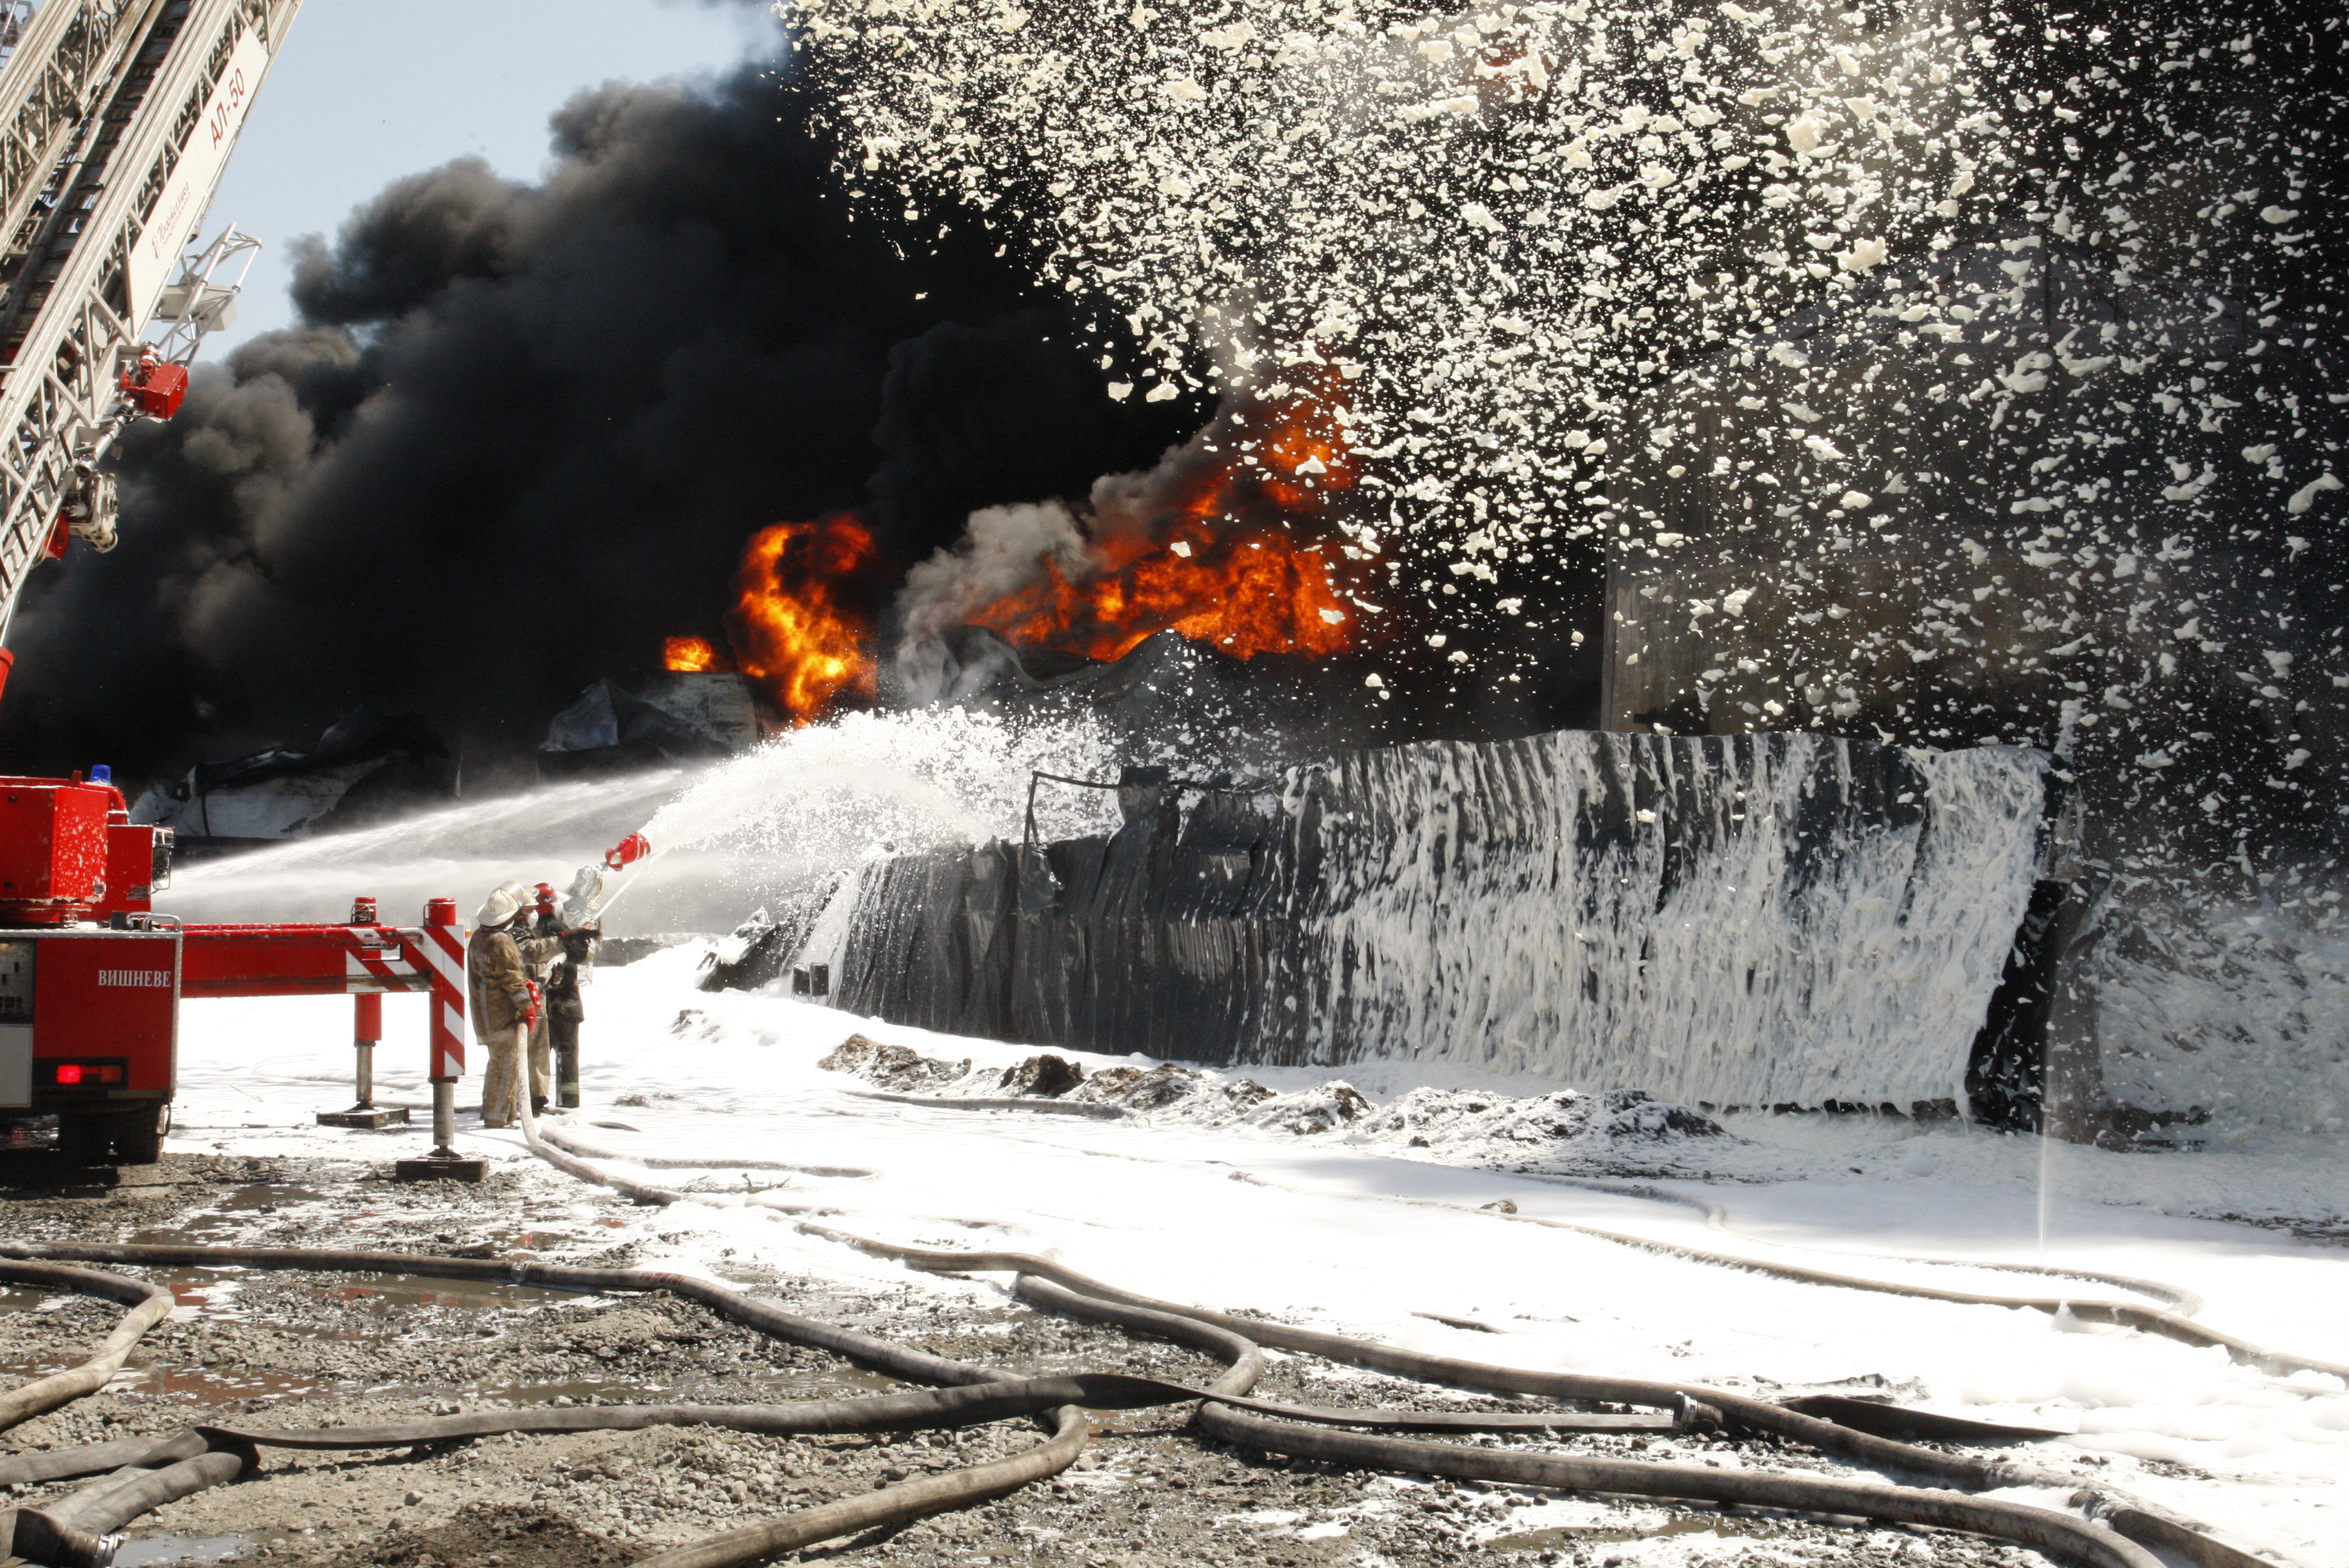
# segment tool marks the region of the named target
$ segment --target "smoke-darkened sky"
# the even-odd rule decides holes
[[[554,165],[543,183],[514,183],[472,160],[400,179],[295,258],[293,294],[302,325],[249,340],[223,363],[202,366],[178,419],[138,428],[121,444],[122,545],[36,574],[10,636],[19,660],[0,716],[0,739],[17,771],[56,771],[103,759],[134,776],[258,745],[305,739],[355,705],[417,709],[460,738],[475,762],[526,755],[551,714],[595,676],[656,661],[665,634],[716,633],[740,546],[761,525],[861,506],[891,553],[910,562],[956,536],[972,507],[1082,492],[1096,475],[1146,465],[1204,415],[1191,404],[1116,404],[1058,307],[1029,289],[1015,240],[967,218],[852,221],[796,92],[772,64],[752,64],[707,88],[607,86],[583,92],[553,118]]]

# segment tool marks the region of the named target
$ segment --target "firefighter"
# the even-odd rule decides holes
[[[541,882],[533,891],[516,884],[522,907],[512,928],[515,945],[539,1008],[529,1027],[528,1055],[532,1114],[543,1115],[548,1107],[552,1075],[550,1023],[544,995],[551,970],[564,950],[554,892],[549,884]]]
[[[532,1109],[533,1116],[543,1115],[547,1109],[552,1076],[553,1009],[545,1001],[554,968],[564,954],[564,931],[557,911],[556,895],[550,883],[539,882],[534,888],[534,901],[515,924],[515,942],[527,975],[542,1002],[538,1016],[531,1024],[528,1053],[532,1074]]]
[[[558,927],[563,952],[552,968],[545,987],[547,1012],[554,1057],[557,1102],[564,1109],[580,1106],[579,1063],[579,1026],[585,1016],[582,988],[590,976],[600,944],[600,913],[603,876],[599,868],[583,866],[563,900]],[[541,888],[543,903],[553,890]]]
[[[557,1103],[566,1109],[580,1106],[579,1061],[579,1028],[585,1016],[581,988],[596,955],[601,931],[591,926],[561,933],[562,951],[544,986],[546,1011],[554,1059]]]
[[[542,1008],[537,987],[530,978],[513,929],[528,893],[520,882],[509,882],[493,890],[479,911],[468,945],[467,968],[475,1037],[487,1052],[482,1103],[483,1125],[490,1127],[512,1126],[515,1038],[518,1026],[536,1026]]]

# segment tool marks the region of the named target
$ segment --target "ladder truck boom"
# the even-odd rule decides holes
[[[140,415],[167,417],[177,408],[197,335],[221,319],[229,291],[183,262],[250,107],[301,0],[44,0],[0,70],[0,630],[33,568],[77,534],[105,549],[114,539],[112,484],[98,465],[124,425]],[[176,325],[168,356],[144,339],[159,310]]]

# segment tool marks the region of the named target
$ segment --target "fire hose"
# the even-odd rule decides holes
[[[1573,1233],[1654,1253],[1745,1271],[1799,1283],[1955,1304],[2024,1309],[2137,1329],[2199,1348],[2222,1347],[2233,1362],[2278,1377],[2308,1370],[2349,1381],[2349,1366],[2275,1349],[2206,1326],[2178,1312],[2125,1301],[2058,1296],[2010,1296],[1851,1275],[1702,1248],[1533,1215],[1479,1209],[1439,1200],[1388,1195],[1377,1200],[1478,1214],[1495,1220]],[[2199,1307],[2199,1295],[2156,1282],[2048,1268],[2045,1273],[2119,1284]],[[1329,1193],[1268,1181],[1251,1175],[1245,1178],[1257,1184],[1326,1198]],[[1947,1266],[1997,1268],[2002,1265],[1939,1259],[1902,1259]],[[2034,1265],[2016,1264],[2013,1272],[2042,1272]]]
[[[2169,1549],[2202,1568],[2272,1568],[2272,1561],[2220,1539],[2210,1527],[2106,1487],[2082,1489],[2067,1478],[2006,1460],[1986,1460],[1894,1441],[1857,1428],[1847,1419],[1863,1410],[1886,1418],[1885,1425],[1926,1440],[2014,1440],[2061,1435],[1971,1423],[1818,1396],[1782,1405],[1700,1386],[1500,1367],[1159,1301],[1119,1289],[1031,1254],[963,1253],[900,1247],[803,1224],[799,1228],[928,1271],[1015,1272],[1019,1296],[1047,1309],[1161,1333],[1175,1323],[1426,1381],[1493,1392],[1655,1407],[1698,1405],[1718,1410],[1725,1425],[1788,1439],[1873,1468],[1923,1475],[1981,1490],[2026,1485],[2061,1488],[2127,1540]],[[1199,1413],[1200,1429],[1250,1448],[1379,1468],[1557,1488],[1671,1496],[1942,1525],[2082,1555],[2076,1540],[2036,1537],[1957,1521],[1991,1519],[1980,1499],[1951,1510],[1948,1493],[1931,1502],[1938,1517],[1873,1511],[1862,1497],[1794,1501],[1804,1486],[1771,1490],[1781,1475],[1681,1466],[1657,1488],[1610,1470],[1576,1470],[1576,1465],[1651,1470],[1638,1461],[1589,1460],[1444,1448],[1351,1434],[1314,1433],[1217,1410],[1211,1401]],[[1661,1489],[1717,1483],[1724,1474],[1762,1483],[1776,1501],[1723,1491]],[[2025,1509],[2044,1519],[2011,1521],[2018,1530],[2039,1530],[2069,1516]]]
[[[111,1463],[124,1468],[56,1506],[18,1512],[13,1549],[30,1562],[88,1568],[111,1560],[102,1534],[171,1500],[247,1473],[256,1447],[403,1447],[497,1431],[616,1429],[658,1424],[721,1424],[754,1430],[902,1430],[1043,1412],[1055,1434],[1029,1453],[803,1511],[647,1559],[647,1568],[709,1568],[752,1562],[795,1546],[993,1497],[1072,1463],[1085,1436],[1079,1405],[1099,1408],[1200,1400],[1200,1429],[1240,1446],[1288,1456],[1479,1480],[1754,1505],[1947,1527],[2036,1547],[2100,1568],[2159,1568],[2140,1539],[2177,1551],[2204,1568],[2249,1568],[2260,1563],[2191,1525],[2112,1493],[2081,1493],[2109,1530],[2051,1510],[1928,1489],[1710,1467],[1470,1449],[1320,1429],[1314,1422],[1396,1426],[1421,1424],[1424,1412],[1330,1411],[1247,1398],[1260,1363],[1257,1341],[1464,1387],[1669,1408],[1683,1425],[1718,1418],[1887,1470],[1983,1486],[2074,1484],[2025,1468],[1896,1442],[1744,1396],[1693,1387],[1492,1367],[1151,1301],[1019,1253],[938,1253],[820,1232],[926,1268],[1018,1269],[1019,1294],[1036,1305],[1208,1349],[1231,1368],[1208,1388],[1125,1376],[1019,1379],[806,1318],[702,1280],[664,1273],[321,1249],[0,1243],[5,1255],[122,1264],[412,1275],[603,1293],[667,1290],[770,1336],[832,1352],[895,1377],[947,1386],[944,1392],[788,1407],[596,1407],[473,1414],[387,1428],[283,1431],[204,1427],[138,1450],[120,1441],[84,1451],[85,1470],[55,1453],[0,1463],[0,1479],[59,1479]],[[1508,1431],[1531,1423],[1571,1430],[1589,1418],[1575,1412],[1510,1412],[1444,1423]]]
[[[1983,1491],[2015,1485],[2070,1487],[2071,1481],[2032,1468],[1952,1456],[1895,1440],[1995,1442],[2046,1439],[2061,1433],[1992,1425],[1818,1394],[1779,1404],[1720,1391],[1630,1380],[1526,1372],[1392,1347],[1342,1336],[1269,1325],[1126,1293],[1032,1253],[956,1252],[896,1246],[802,1222],[797,1230],[930,1272],[1012,1272],[1023,1300],[1075,1315],[1100,1315],[1073,1309],[1106,1302],[1151,1318],[1202,1323],[1216,1333],[1254,1336],[1276,1346],[1417,1378],[1495,1392],[1671,1408],[1694,1403],[1736,1418],[1733,1423],[1877,1468],[1909,1470]],[[2177,1314],[2126,1303],[1999,1296],[1863,1278],[1751,1259],[1559,1222],[1428,1200],[1395,1198],[1400,1202],[1538,1224],[1703,1263],[1746,1268],[1802,1283],[1962,1304],[2033,1309],[2144,1328],[2198,1346],[2224,1345],[2233,1358],[2274,1373],[2278,1367],[2330,1372],[2349,1381],[2349,1368],[2271,1350],[2205,1328]],[[2261,1568],[2264,1560],[2217,1539],[2209,1527],[2106,1488],[2076,1494],[2124,1533],[2178,1553],[2202,1568]],[[2096,1279],[2199,1308],[2199,1296],[2158,1282],[2022,1264],[2017,1271]],[[556,1163],[595,1182],[648,1194],[643,1201],[678,1202],[694,1195],[637,1186],[572,1159]],[[1201,1428],[1239,1441],[1237,1432],[1218,1431],[1209,1406],[1201,1414]],[[1258,1425],[1244,1446],[1259,1447],[1277,1430]],[[523,1096],[525,1139],[541,1146]],[[1563,1480],[1526,1483],[1572,1488]],[[1704,1493],[1704,1501],[1749,1501]],[[1414,1468],[1397,1460],[1383,1468]],[[1974,1517],[1966,1509],[1947,1517]]]
[[[1046,1099],[1027,1099],[1010,1097],[949,1097],[912,1095],[881,1091],[841,1090],[851,1098],[907,1105],[924,1109],[968,1111],[1009,1110],[1108,1120],[1133,1119],[1138,1114],[1126,1108],[1112,1104]]]
[[[1566,1230],[1646,1251],[1810,1284],[1952,1303],[2027,1309],[2149,1332],[2199,1347],[2224,1347],[2232,1360],[2279,1377],[2305,1369],[2349,1380],[2349,1365],[2305,1357],[2253,1344],[2191,1321],[2204,1305],[2199,1295],[2166,1284],[2102,1272],[2022,1263],[1990,1263],[1903,1256],[1890,1261],[2087,1280],[2152,1296],[2166,1303],[2164,1309],[2127,1302],[1994,1295],[1841,1274],[1511,1212],[1497,1217]],[[1000,1097],[962,1098],[847,1090],[862,1099],[932,1109],[977,1111],[1023,1110],[1109,1119],[1123,1119],[1133,1114],[1123,1107]],[[526,1095],[517,1095],[526,1140],[540,1155],[574,1176],[623,1191],[638,1202],[667,1205],[689,1195],[626,1181],[564,1158],[565,1154],[607,1159],[622,1157],[552,1134],[543,1138],[532,1127]],[[1706,1214],[1708,1228],[1728,1232],[1726,1211],[1719,1204],[1648,1186],[1559,1178],[1561,1184],[1697,1208]],[[628,835],[605,855],[604,865],[617,872],[652,855],[652,843],[641,830]],[[631,1161],[655,1168],[694,1165],[791,1169],[765,1161]],[[1466,1205],[1397,1198],[1391,1200],[1465,1211]],[[825,1175],[845,1172],[801,1167]]]
[[[1462,1448],[1286,1424],[1245,1412],[1233,1401],[1203,1401],[1195,1419],[1200,1429],[1231,1443],[1293,1458],[1469,1480],[1765,1507],[1940,1527],[2005,1540],[2112,1568],[2159,1561],[2130,1541],[2095,1531],[2062,1511],[1932,1490],[1693,1465]],[[1167,1313],[1087,1297],[1028,1275],[1018,1282],[1022,1298],[1052,1310],[1176,1339],[1214,1354],[1233,1354],[1250,1340],[1182,1312]]]
[[[543,1429],[622,1429],[653,1425],[733,1425],[740,1429],[908,1429],[1046,1411],[1056,1426],[1052,1439],[1023,1455],[792,1515],[650,1558],[645,1568],[713,1568],[999,1494],[1073,1463],[1085,1434],[1078,1406],[1112,1409],[1200,1398],[1200,1429],[1251,1449],[1461,1479],[1748,1504],[1954,1528],[2044,1549],[2100,1568],[2158,1568],[2158,1561],[2123,1533],[2099,1530],[2059,1511],[1919,1488],[1686,1465],[1463,1449],[1299,1426],[1318,1415],[1358,1424],[1387,1416],[1415,1423],[1422,1413],[1308,1409],[1245,1398],[1262,1362],[1254,1339],[1300,1336],[1252,1323],[1247,1335],[1190,1310],[1165,1312],[1066,1290],[1037,1276],[1021,1283],[1030,1303],[1204,1347],[1232,1368],[1206,1389],[1143,1377],[1011,1377],[790,1315],[709,1283],[648,1272],[257,1246],[16,1246],[7,1252],[154,1265],[220,1265],[485,1279],[588,1291],[676,1290],[763,1333],[833,1351],[898,1376],[955,1386],[944,1391],[794,1407],[619,1406],[484,1413],[368,1429],[333,1428],[299,1433],[210,1427],[160,1442],[143,1456],[109,1443],[86,1462],[126,1461],[129,1467],[50,1509],[20,1511],[16,1552],[50,1542],[41,1561],[80,1567],[107,1558],[78,1547],[168,1501],[245,1474],[256,1446],[363,1449]],[[1431,1356],[1442,1380],[1479,1388],[1535,1379],[1619,1395],[1613,1404],[1672,1402],[1682,1414],[1702,1405],[1734,1421],[1758,1402],[1705,1389],[1706,1400],[1663,1385],[1483,1367]],[[1979,1483],[1996,1472],[1977,1460],[1850,1434],[1897,1470],[1957,1471]],[[1523,1427],[1526,1412],[1484,1418],[1498,1430]],[[1839,1432],[1834,1422],[1795,1417],[1802,1432]],[[1575,1428],[1575,1413],[1547,1413],[1550,1428]],[[1359,1347],[1337,1336],[1315,1336],[1324,1347]],[[61,1474],[57,1455],[39,1455],[50,1478]],[[972,1253],[966,1263],[1000,1263],[1000,1256]],[[2197,1555],[2210,1564],[2256,1560]]]
[[[130,1307],[92,1357],[77,1367],[44,1377],[0,1396],[0,1430],[103,1387],[121,1367],[130,1350],[150,1328],[170,1315],[176,1303],[168,1290],[119,1275],[57,1264],[28,1262],[0,1263],[0,1282],[64,1289],[122,1302]]]
[[[540,1124],[541,1138],[569,1153],[589,1159],[619,1160],[650,1169],[776,1171],[843,1180],[862,1180],[876,1177],[879,1171],[866,1168],[731,1157],[668,1157],[622,1153],[593,1146],[552,1125]]]
[[[1470,1208],[1466,1205],[1397,1195],[1381,1201],[1476,1213],[1500,1221],[1565,1231],[1659,1254],[1747,1271],[1793,1282],[1949,1303],[2023,1309],[2137,1329],[2199,1348],[2222,1347],[2233,1361],[2278,1377],[2309,1370],[2349,1381],[2349,1365],[2271,1348],[2199,1324],[2181,1313],[2125,1301],[2055,1296],[2009,1296],[1857,1276],[1706,1249],[1532,1215]],[[2120,1284],[2199,1308],[2199,1296],[2159,1283],[2050,1268],[2044,1272]],[[1996,1268],[2000,1265],[1921,1258],[1936,1265]],[[2036,1265],[2016,1264],[2013,1272],[2042,1272]],[[1286,1190],[1329,1197],[1312,1189],[1282,1187]],[[1269,1187],[1281,1186],[1249,1175],[1247,1180]]]
[[[705,1305],[720,1316],[783,1341],[828,1351],[899,1378],[953,1387],[1005,1382],[1004,1375],[798,1316],[709,1282],[664,1273],[312,1249],[4,1243],[0,1254],[161,1266],[238,1267],[460,1279],[601,1294],[664,1291]],[[62,1479],[108,1464],[129,1467],[48,1509],[18,1511],[11,1550],[26,1561],[63,1568],[104,1568],[114,1550],[105,1534],[168,1501],[245,1473],[254,1442],[276,1443],[276,1435],[210,1429],[164,1440],[147,1451],[117,1442],[89,1452],[85,1469],[55,1453],[0,1462],[0,1479],[16,1479],[16,1466],[25,1466],[24,1479]],[[878,1492],[818,1511],[839,1528],[795,1515],[777,1524],[822,1530],[812,1540],[958,1505],[1066,1468],[1083,1439],[1083,1422],[1072,1408],[1053,1407],[1056,1437],[1024,1460],[1044,1467],[1027,1476],[1017,1460]],[[949,1405],[909,1422],[904,1407],[879,1408],[877,1427],[840,1426],[837,1414],[819,1415],[817,1429],[897,1429],[969,1424]],[[394,1429],[398,1445],[481,1435],[480,1418],[459,1417]],[[600,1421],[642,1424],[624,1406],[544,1412],[579,1424],[523,1429],[592,1429]],[[685,1561],[749,1563],[781,1546]],[[330,1429],[310,1435],[322,1447],[349,1440],[352,1429]],[[117,1293],[140,1282],[95,1275],[110,1281]],[[362,1432],[355,1447],[378,1446]],[[1198,1396],[1168,1394],[1154,1402]]]
[[[1645,1182],[1630,1182],[1518,1171],[1514,1174],[1542,1182],[1665,1203],[1697,1211],[1706,1217],[1706,1228],[1756,1243],[1863,1261],[1886,1261],[1936,1266],[1954,1266],[2054,1278],[2085,1280],[2137,1293],[2163,1302],[2170,1311],[2188,1318],[2199,1316],[2206,1304],[2200,1295],[2178,1285],[2137,1276],[2064,1265],[2006,1261],[1959,1260],[1920,1255],[1857,1253],[1786,1243],[1775,1243],[1732,1230],[1726,1206],[1708,1198],[1678,1192]]]
[[[1946,1302],[2033,1310],[2152,1333],[2199,1347],[2224,1347],[2231,1359],[2277,1377],[2310,1370],[2349,1381],[2349,1366],[2271,1349],[2193,1322],[2203,1304],[2199,1295],[2171,1285],[2117,1274],[2029,1264],[1977,1263],[1930,1258],[1898,1258],[1891,1261],[2084,1279],[2152,1296],[2167,1305],[2152,1308],[2134,1302],[1997,1295],[1873,1279],[1728,1253],[1509,1212],[1495,1216],[1572,1232],[1657,1253],[1814,1284]],[[543,1159],[582,1180],[617,1190],[637,1202],[666,1206],[689,1195],[631,1181],[582,1164],[576,1157],[619,1158],[557,1135],[543,1136],[533,1124],[526,1093],[516,1094],[526,1142]],[[849,1090],[864,1099],[929,1109],[968,1110],[1026,1110],[1110,1119],[1123,1119],[1133,1114],[1122,1107],[997,1097],[969,1099]],[[1708,1227],[1727,1232],[1726,1213],[1721,1205],[1646,1186],[1561,1179],[1565,1184],[1698,1208],[1706,1213]],[[629,834],[604,856],[605,866],[616,872],[651,856],[654,848],[642,831]],[[656,1161],[637,1161],[654,1168],[729,1162]],[[1391,1200],[1466,1211],[1466,1206],[1429,1200]],[[776,1168],[771,1161],[734,1161],[739,1168]]]

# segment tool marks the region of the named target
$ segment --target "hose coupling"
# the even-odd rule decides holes
[[[1673,1414],[1676,1425],[1684,1431],[1708,1433],[1719,1431],[1724,1425],[1723,1413],[1717,1408],[1683,1393],[1676,1396]]]
[[[118,1534],[96,1535],[61,1523],[38,1510],[18,1510],[10,1518],[10,1552],[14,1556],[44,1568],[111,1568],[125,1538]]]

